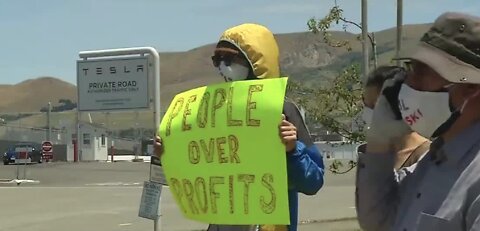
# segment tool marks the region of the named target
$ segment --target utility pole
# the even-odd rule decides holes
[[[134,152],[135,156],[135,160],[139,160],[138,159],[139,154],[138,154],[141,149],[139,143],[141,139],[138,137],[140,136],[139,131],[139,113],[137,110],[135,113],[135,124],[134,128],[135,140],[134,138],[135,144]]]
[[[369,42],[368,33],[368,17],[367,0],[362,0],[361,3],[361,15],[362,21],[361,19],[362,29],[362,55],[363,53],[362,71],[363,75],[362,78],[364,85],[366,82],[369,71],[369,57],[368,46]]]
[[[397,27],[396,50],[396,62],[397,66],[400,66],[401,64],[401,60],[399,60],[402,41],[403,20],[403,0],[397,0]]]
[[[52,107],[51,106],[51,102],[48,102],[47,117],[47,128],[48,128],[46,136],[46,141],[51,141],[51,134],[52,130],[51,123],[51,111]]]

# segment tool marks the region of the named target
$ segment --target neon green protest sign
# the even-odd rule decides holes
[[[203,87],[187,91],[176,95],[163,118],[159,131],[165,145],[162,161],[166,177],[176,201],[184,215],[190,219],[215,224],[289,224],[289,218],[285,148],[279,139],[278,126],[280,122],[287,82],[287,78],[232,82]]]

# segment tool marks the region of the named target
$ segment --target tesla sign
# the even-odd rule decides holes
[[[148,77],[148,57],[132,57],[134,58],[110,59],[86,60],[81,60],[77,61],[78,107],[79,111],[119,110],[136,109],[149,108]]]

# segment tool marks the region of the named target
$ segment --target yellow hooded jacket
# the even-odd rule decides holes
[[[276,41],[271,31],[262,25],[248,23],[233,27],[225,31],[221,36],[220,41],[226,41],[237,47],[244,55],[248,60],[256,77],[260,79],[267,78],[276,78],[280,77],[279,58],[279,49]]]

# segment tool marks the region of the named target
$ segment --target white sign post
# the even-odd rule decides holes
[[[148,91],[149,81],[149,69],[153,68],[153,77],[154,93],[154,126],[156,130],[161,122],[160,113],[160,61],[158,52],[153,47],[138,47],[134,48],[128,48],[104,50],[84,51],[80,52],[79,57],[84,60],[77,60],[77,80],[78,98],[77,131],[77,153],[79,153],[81,160],[80,143],[80,117],[82,111],[132,110],[145,109],[150,108],[150,99]],[[160,222],[160,194],[162,185],[154,182],[149,182],[144,185],[144,190],[155,193],[145,193],[145,196],[153,196],[158,197],[157,209],[149,209],[144,211],[157,211],[154,217],[149,216],[154,219],[154,231],[160,231],[161,227]],[[122,56],[115,58],[106,58],[104,57]],[[142,202],[145,198],[142,195]]]

